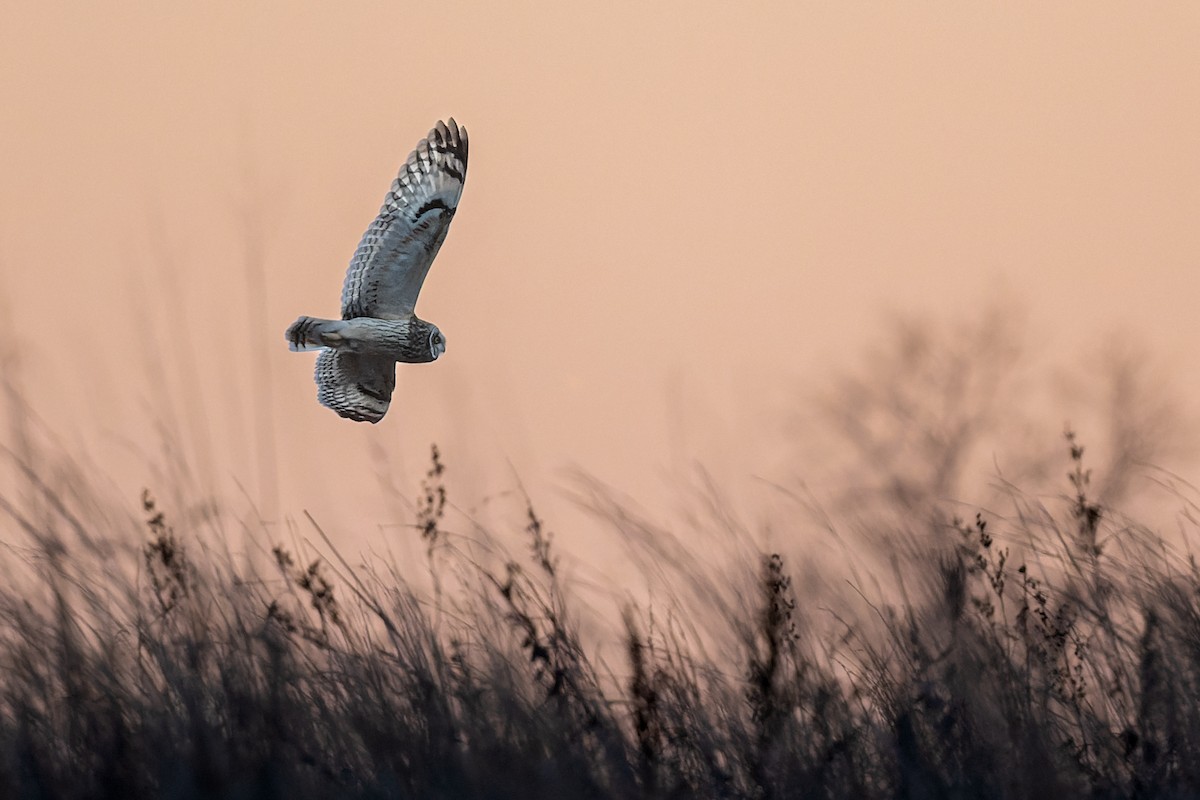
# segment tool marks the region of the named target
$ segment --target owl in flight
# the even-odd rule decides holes
[[[468,132],[451,118],[448,123],[440,122],[419,142],[399,171],[379,213],[365,233],[349,265],[342,292],[340,321],[301,316],[285,332],[291,351],[319,350],[315,371],[319,402],[343,417],[377,424],[386,414],[395,385],[395,362],[420,363],[435,361],[445,350],[446,338],[436,326],[417,317],[414,312],[420,288],[446,236],[462,192],[468,157]]]

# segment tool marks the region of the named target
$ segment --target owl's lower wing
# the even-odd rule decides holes
[[[395,360],[388,357],[371,356],[331,349],[321,350],[316,362],[315,379],[318,386],[318,401],[341,416],[355,421],[377,423],[382,419],[388,410],[395,385]]]

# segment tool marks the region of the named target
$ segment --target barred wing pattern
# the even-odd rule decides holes
[[[323,349],[318,356],[315,369],[315,379],[318,386],[318,401],[341,416],[355,421],[378,423],[387,412],[395,385],[395,361],[387,357],[364,355],[342,350]]]
[[[417,298],[428,271],[446,236],[462,192],[467,164],[468,146],[467,131],[450,118],[448,123],[439,122],[410,154],[391,187],[378,216],[365,233],[348,268],[342,295],[342,314],[344,319],[366,316],[388,319],[405,318],[414,312]]]

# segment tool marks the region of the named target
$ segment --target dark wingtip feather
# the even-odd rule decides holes
[[[444,121],[439,120],[434,129],[444,137],[445,144],[452,150],[459,154],[465,164],[467,159],[468,149],[468,141],[466,128],[458,124],[453,116]]]

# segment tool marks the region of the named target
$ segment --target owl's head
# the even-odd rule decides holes
[[[435,360],[446,350],[446,340],[444,336],[436,326],[430,325],[430,330],[428,338],[428,345],[430,356],[430,360]]]

